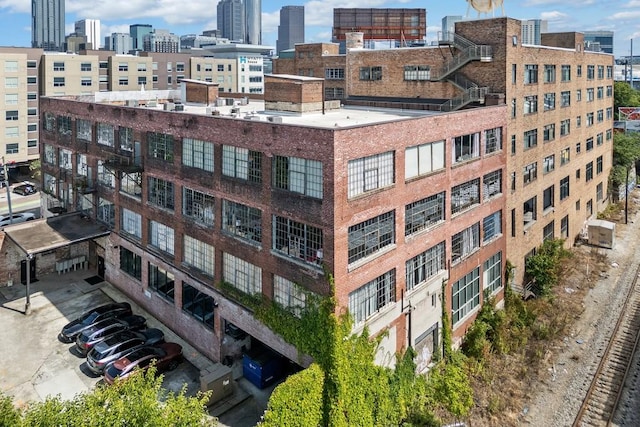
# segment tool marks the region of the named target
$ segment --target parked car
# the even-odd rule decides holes
[[[138,315],[132,315],[119,318],[108,318],[98,322],[81,332],[76,339],[76,348],[81,355],[86,356],[87,354],[95,344],[117,333],[127,330],[138,330],[146,327],[146,321],[145,317]]]
[[[107,367],[104,372],[104,379],[107,384],[112,384],[116,378],[125,379],[137,369],[144,370],[150,366],[152,361],[155,361],[155,365],[158,373],[168,370],[174,370],[183,359],[182,346],[176,343],[166,342],[152,346],[144,346],[116,360]]]
[[[94,374],[103,374],[104,370],[108,364],[144,346],[159,344],[164,342],[164,334],[161,330],[154,328],[151,328],[140,331],[124,331],[116,334],[96,344],[87,354],[87,366]]]
[[[7,225],[21,223],[26,221],[30,221],[35,219],[35,215],[32,213],[16,213],[18,214],[0,216],[0,226],[5,226]]]
[[[12,191],[13,193],[25,196],[37,193],[37,188],[32,184],[26,183],[14,187]]]
[[[68,343],[72,343],[82,331],[90,327],[97,322],[107,318],[129,316],[133,314],[129,303],[125,302],[118,303],[110,303],[92,309],[82,314],[81,316],[64,326],[58,337],[61,342]]]

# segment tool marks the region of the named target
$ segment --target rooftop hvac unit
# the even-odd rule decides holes
[[[185,108],[184,104],[175,104],[175,111],[184,111],[184,106]]]
[[[216,106],[223,106],[227,105],[226,100],[225,98],[217,98],[216,101]]]
[[[212,108],[210,107],[206,107],[205,110],[205,114],[208,115],[212,115]]]
[[[282,117],[276,116],[267,116],[267,120],[270,122],[275,123],[281,123],[283,122]]]
[[[173,111],[175,108],[175,104],[172,102],[166,102],[164,105],[164,111]]]
[[[249,100],[248,97],[242,97],[240,101],[240,105],[247,105],[249,104]]]
[[[148,107],[153,108],[157,107],[157,102],[153,100],[154,101],[148,101],[146,105]]]
[[[231,106],[235,105],[235,99],[231,98],[226,98],[226,104],[227,106]]]
[[[131,100],[127,100],[127,106],[130,107],[136,107],[138,106],[138,102],[137,100],[133,100],[129,99]]]
[[[240,108],[234,107],[235,108],[231,108],[230,112],[232,113],[230,114],[239,114],[240,112]]]

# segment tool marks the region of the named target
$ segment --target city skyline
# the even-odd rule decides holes
[[[549,23],[549,32],[609,30],[615,31],[614,56],[629,55],[631,38],[640,38],[640,0],[615,1],[609,0],[598,2],[594,0],[522,0],[504,4],[504,15],[517,19],[546,19]],[[178,35],[197,34],[217,28],[217,11],[210,1],[195,0],[187,4],[169,3],[165,6],[146,0],[115,1],[115,3],[94,3],[90,6],[77,0],[66,0],[66,34],[73,32],[73,22],[83,19],[101,19],[103,36],[116,32],[127,32],[131,24],[151,24],[155,28],[168,30]],[[282,6],[291,5],[303,5],[305,9],[305,41],[310,42],[330,42],[334,7],[358,7],[359,5],[330,0],[322,2],[315,0],[304,2],[294,2],[267,0],[262,2],[262,44],[275,47],[279,22],[279,13]],[[31,2],[24,0],[7,0],[0,5],[0,21],[5,29],[0,36],[0,46],[31,46]],[[367,6],[377,8],[427,8],[427,42],[435,41],[444,15],[462,15],[475,20],[479,15],[467,6],[467,2],[460,0],[454,4],[447,2],[431,2],[375,0]],[[502,11],[498,8],[493,15],[501,17]]]

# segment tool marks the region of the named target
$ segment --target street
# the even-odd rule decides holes
[[[25,196],[13,193],[10,194],[11,207],[13,213],[26,212],[34,213],[37,219],[41,217],[40,206],[40,198],[41,192],[36,193],[31,195]],[[0,191],[0,215],[5,215],[9,213],[9,206],[6,188],[2,188]]]

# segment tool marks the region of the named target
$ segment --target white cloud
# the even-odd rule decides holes
[[[0,10],[4,9],[8,9],[8,13],[31,13],[31,2],[26,0],[0,0]]]
[[[542,12],[540,15],[540,19],[550,21],[548,22],[562,21],[570,17],[566,14],[558,11],[550,11],[548,12]]]
[[[640,10],[636,10],[636,11],[623,12],[619,12],[607,17],[607,19],[612,20],[622,20],[635,19],[640,18]]]
[[[626,3],[627,4],[622,5],[622,8],[633,8],[640,7],[640,0],[632,0]]]
[[[305,26],[321,26],[332,27],[333,23],[333,8],[354,8],[363,7],[363,3],[355,0],[328,0],[324,1],[318,0],[312,0],[305,4]],[[371,8],[382,7],[386,2],[386,0],[371,0],[366,3],[366,7]]]
[[[576,6],[580,6],[591,5],[596,4],[596,0],[526,0],[522,6],[527,7],[546,6],[550,5],[567,6],[575,5]]]

